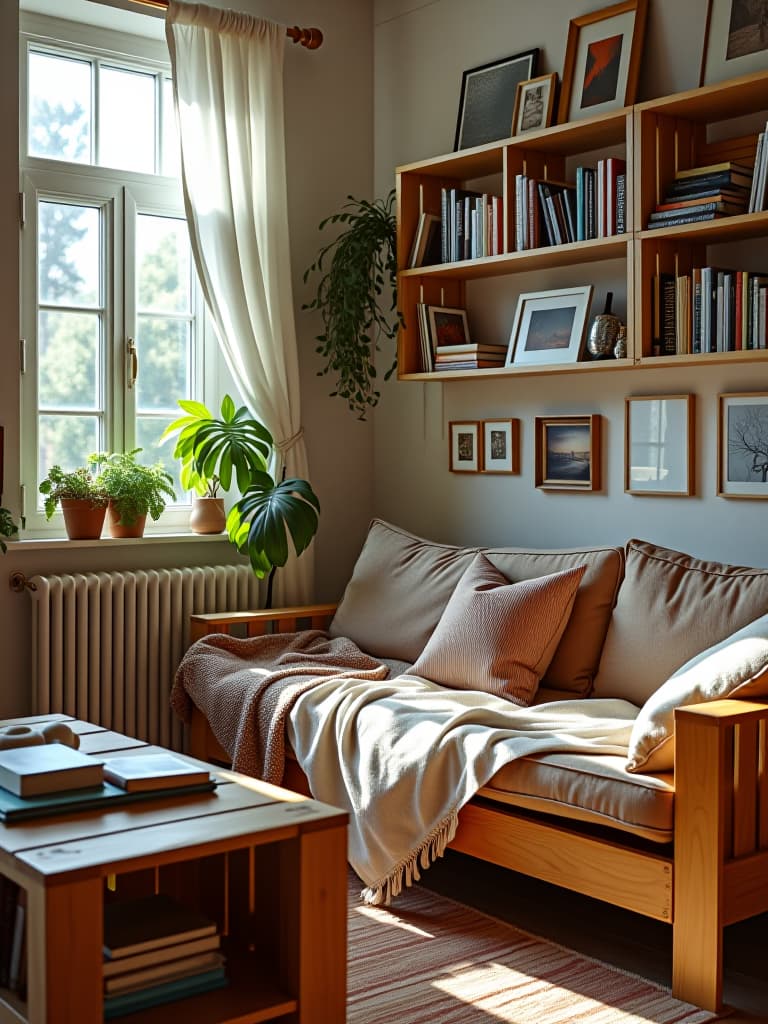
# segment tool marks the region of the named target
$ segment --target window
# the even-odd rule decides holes
[[[58,22],[56,43],[40,34],[22,34],[22,177],[25,214],[22,235],[22,325],[25,349],[22,383],[22,474],[27,528],[61,530],[45,522],[38,487],[53,462],[68,468],[83,464],[91,451],[143,449],[146,462],[162,461],[177,480],[178,505],[164,513],[163,527],[187,522],[189,497],[182,492],[170,443],[158,448],[158,439],[169,422],[179,416],[178,398],[206,399],[203,308],[192,260],[178,177],[178,153],[169,68],[158,56],[159,44],[131,41],[134,49],[154,50],[127,54],[123,36],[113,51],[90,45],[88,28],[70,23],[72,36],[62,41]]]

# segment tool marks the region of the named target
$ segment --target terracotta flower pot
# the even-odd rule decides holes
[[[215,534],[223,531],[226,524],[226,516],[223,498],[209,497],[193,497],[189,524],[192,531],[198,534]]]
[[[60,503],[64,518],[65,527],[69,540],[88,540],[100,538],[106,513],[106,505],[94,503],[88,499],[67,499],[61,498]]]
[[[114,538],[139,538],[143,536],[147,517],[146,514],[138,516],[131,524],[120,525],[120,516],[114,507],[111,500],[107,509],[110,536]]]

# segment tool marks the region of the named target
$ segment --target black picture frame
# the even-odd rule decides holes
[[[454,147],[454,152],[502,139],[510,136],[518,82],[528,81],[536,75],[539,53],[539,47],[463,71]]]

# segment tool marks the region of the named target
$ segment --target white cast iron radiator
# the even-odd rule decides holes
[[[235,611],[258,607],[259,583],[249,566],[222,566],[42,576],[33,576],[33,673],[36,714],[62,712],[150,742],[180,749],[183,727],[169,707],[169,696],[175,670],[188,644],[190,614],[217,611]]]

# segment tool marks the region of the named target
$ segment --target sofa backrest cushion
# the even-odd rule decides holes
[[[676,708],[731,697],[747,698],[768,696],[768,615],[763,615],[718,643],[696,655],[675,672],[645,703],[633,725],[629,745],[627,769],[632,772],[654,772],[674,769],[674,713]]]
[[[626,699],[640,707],[684,663],[768,611],[768,569],[742,567],[707,561],[639,540],[632,540],[627,543],[626,571],[606,639],[594,689],[594,696]]]
[[[550,662],[570,616],[577,589],[586,569],[584,565],[538,578],[511,583],[483,554],[478,553],[462,575],[436,627],[410,672],[451,688],[483,691],[509,700],[521,706],[527,706],[533,701],[539,681]]]
[[[570,618],[543,680],[545,686],[581,697],[590,691],[623,572],[624,554],[621,548],[579,548],[553,551],[519,548],[465,548],[428,541],[376,518],[372,523],[362,550],[329,630],[332,636],[348,636],[363,650],[378,657],[393,657],[414,664],[428,642],[462,574],[479,550],[512,582],[531,579],[583,565],[587,567],[577,592]]]

